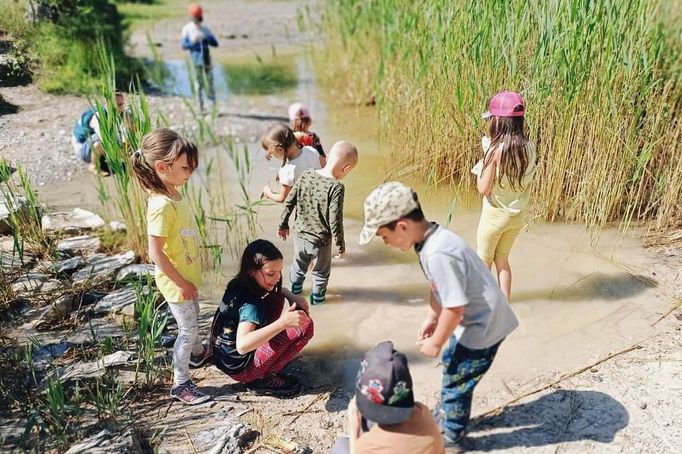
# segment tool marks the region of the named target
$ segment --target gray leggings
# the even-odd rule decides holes
[[[169,303],[170,309],[176,321],[178,328],[178,336],[175,342],[173,352],[174,381],[174,385],[177,386],[190,380],[189,369],[189,362],[191,354],[199,354],[203,352],[203,348],[199,334],[198,320],[199,310],[199,305],[197,300],[180,303]]]
[[[311,262],[315,260],[312,272],[313,281],[312,290],[312,294],[325,296],[331,269],[332,248],[331,241],[323,246],[318,246],[311,242],[294,235],[294,258],[291,269],[290,276],[290,281],[293,287],[296,284],[302,284]]]

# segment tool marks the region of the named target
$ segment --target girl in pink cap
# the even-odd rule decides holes
[[[530,188],[536,172],[536,147],[529,139],[524,122],[525,102],[517,92],[504,91],[495,95],[489,102],[488,110],[483,114],[483,118],[490,120],[489,137],[483,137],[484,158],[471,170],[477,177],[477,187],[483,198],[483,205],[477,233],[477,252],[481,259],[490,267],[495,264],[499,286],[509,302],[511,292],[512,274],[508,258],[515,239],[526,224]]]
[[[326,161],[326,155],[322,146],[319,136],[309,129],[312,123],[310,111],[306,106],[299,102],[295,102],[289,106],[288,114],[291,125],[291,129],[294,131],[299,142],[303,146],[309,146],[314,148],[318,151],[323,167]]]

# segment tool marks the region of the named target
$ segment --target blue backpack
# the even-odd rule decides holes
[[[84,143],[89,137],[96,132],[91,128],[89,124],[91,120],[97,113],[97,109],[95,107],[91,107],[84,111],[78,121],[75,125],[73,131],[73,136],[77,139],[79,143]]]

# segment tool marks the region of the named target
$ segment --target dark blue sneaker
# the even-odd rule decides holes
[[[291,292],[296,295],[300,295],[302,293],[303,289],[303,281],[299,282],[301,283],[291,283]]]
[[[320,294],[316,294],[314,293],[310,295],[309,300],[310,304],[313,305],[317,305],[324,304],[326,301],[326,296],[324,293]]]

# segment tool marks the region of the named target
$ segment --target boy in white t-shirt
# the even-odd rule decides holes
[[[381,185],[372,191],[364,203],[365,224],[359,238],[359,244],[367,244],[375,235],[381,237],[386,244],[405,251],[414,247],[424,274],[431,286],[430,309],[427,317],[417,333],[421,346],[420,352],[426,356],[436,357],[445,343],[448,342],[441,359],[445,366],[441,393],[440,416],[446,446],[459,446],[469,419],[474,388],[491,365],[500,344],[518,325],[518,321],[487,267],[460,236],[425,219],[416,195],[408,186],[398,182],[389,182]]]

